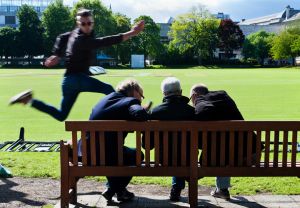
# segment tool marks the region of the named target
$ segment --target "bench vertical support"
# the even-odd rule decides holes
[[[69,207],[69,166],[68,155],[69,145],[64,145],[63,141],[60,141],[60,146],[61,172],[61,208]]]
[[[191,131],[191,139],[190,146],[191,144],[190,153],[190,172],[189,191],[189,203],[191,208],[197,207],[198,201],[198,167],[197,169],[198,165],[198,136],[196,128]]]

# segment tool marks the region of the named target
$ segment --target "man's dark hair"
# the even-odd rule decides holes
[[[193,86],[191,90],[191,97],[193,94],[200,95],[206,95],[209,91],[206,85],[202,84],[197,84]]]
[[[76,16],[85,17],[93,16],[92,15],[92,11],[84,8],[80,8],[77,12]]]

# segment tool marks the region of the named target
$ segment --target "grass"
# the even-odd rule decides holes
[[[114,86],[123,79],[132,77],[138,80],[144,88],[145,102],[152,100],[155,106],[161,103],[162,97],[160,90],[160,83],[166,76],[177,76],[181,81],[184,95],[188,96],[190,87],[196,83],[203,82],[212,90],[224,89],[233,97],[246,120],[300,120],[300,95],[299,91],[300,85],[300,68],[268,69],[227,69],[213,68],[207,69],[194,67],[190,69],[155,69],[133,70],[109,70],[107,74],[95,77]],[[1,117],[0,136],[0,142],[15,140],[18,136],[20,127],[25,127],[25,140],[52,141],[67,140],[71,136],[64,131],[64,123],[55,120],[49,116],[27,107],[17,105],[12,107],[7,106],[9,98],[20,91],[27,89],[33,89],[35,97],[55,106],[59,106],[61,93],[60,84],[64,70],[22,69],[0,69],[1,80],[0,85],[0,113]],[[59,178],[59,153],[18,153],[0,152],[0,163],[9,168],[15,176],[30,177],[44,177]],[[275,194],[300,194],[300,182],[298,178],[232,178],[232,193],[249,194],[254,194],[258,192],[271,192]],[[68,120],[87,120],[92,108],[103,95],[92,93],[81,93],[69,116]],[[171,178],[135,177],[133,183],[159,184],[169,186],[171,182]],[[199,184],[214,186],[214,178],[200,179]],[[133,140],[127,139],[127,145],[132,146]]]

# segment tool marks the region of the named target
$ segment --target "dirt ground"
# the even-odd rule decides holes
[[[60,181],[52,179],[26,178],[15,177],[13,178],[4,179],[0,178],[0,207],[10,208],[13,207],[42,207],[46,205],[55,205],[59,201],[60,189]],[[129,185],[128,190],[133,192],[137,195],[141,194],[144,195],[169,195],[169,187],[165,187],[154,185]],[[97,182],[92,180],[82,179],[78,183],[78,194],[84,193],[99,194],[106,189],[104,183]],[[199,188],[199,194],[209,195],[210,188],[201,186]],[[187,195],[187,187],[182,193],[182,195]]]

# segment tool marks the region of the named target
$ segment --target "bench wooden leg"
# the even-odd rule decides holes
[[[61,160],[61,208],[68,208],[69,206],[69,171],[68,152],[68,146],[63,144],[63,141],[60,142]]]
[[[189,203],[191,208],[196,208],[198,203],[198,182],[197,178],[190,178],[189,187]]]
[[[70,203],[76,205],[77,203],[77,183],[78,179],[74,177],[72,178],[70,178],[70,189],[72,189],[72,192],[70,194]]]

